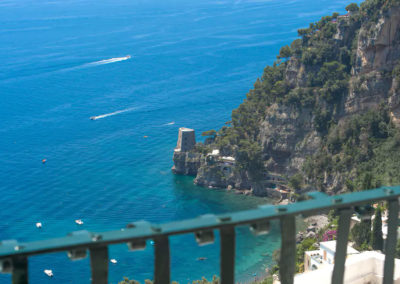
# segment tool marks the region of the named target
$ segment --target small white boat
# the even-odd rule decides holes
[[[47,276],[52,277],[53,277],[53,273],[52,270],[48,269],[45,269],[44,272]]]
[[[95,116],[91,116],[90,119],[92,120],[96,120],[98,118]]]
[[[110,262],[114,264],[118,263],[117,262],[117,260],[115,259],[111,259]]]
[[[75,223],[79,225],[83,225],[83,221],[81,219],[77,219],[76,221],[75,219]]]
[[[37,222],[36,225],[36,227],[40,229],[41,227],[42,229],[42,223],[41,222]]]

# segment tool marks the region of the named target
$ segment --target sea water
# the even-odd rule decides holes
[[[344,7],[352,1],[313,0],[146,0],[104,0],[100,1],[78,0],[1,0],[0,7],[0,240],[13,239],[28,241],[64,236],[71,231],[82,230],[98,231],[117,230],[134,221],[143,220],[159,223],[189,218],[208,213],[219,213],[253,208],[269,200],[193,186],[193,177],[174,176],[171,172],[172,156],[179,127],[195,128],[198,141],[202,131],[218,129],[230,120],[231,111],[239,105],[265,66],[273,63],[280,47],[297,38],[296,30],[321,17],[336,11],[344,13]],[[209,279],[219,271],[219,254],[218,235],[214,245],[198,247],[192,234],[171,238],[172,279],[184,283],[204,276]],[[236,280],[244,282],[262,276],[264,269],[272,264],[272,253],[280,245],[279,224],[273,223],[270,235],[255,238],[246,227],[237,229]],[[91,280],[89,259],[71,262],[64,253],[29,257],[29,275],[32,283],[87,283]],[[110,246],[110,256],[119,262],[110,265],[110,283],[117,283],[125,276],[142,281],[153,276],[153,248],[150,244],[144,252],[128,252],[126,245]],[[43,269],[53,269],[54,277],[50,278],[43,273]],[[0,283],[10,282],[10,275],[0,275]],[[76,225],[74,219],[83,219],[83,226]],[[42,229],[36,229],[35,222],[43,223]],[[198,257],[207,257],[205,261],[197,261]]]

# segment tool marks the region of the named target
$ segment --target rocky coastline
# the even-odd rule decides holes
[[[297,195],[312,190],[318,190],[333,194],[354,190],[354,187],[373,187],[375,183],[365,183],[357,168],[359,162],[352,162],[344,146],[337,146],[341,138],[346,144],[346,133],[341,133],[341,129],[347,130],[360,116],[372,111],[380,113],[383,105],[390,117],[385,127],[400,127],[400,5],[391,5],[381,11],[368,7],[341,16],[335,15],[323,18],[308,29],[298,30],[303,37],[291,43],[289,55],[279,55],[287,61],[277,61],[273,67],[267,67],[262,78],[256,82],[245,103],[232,113],[232,126],[224,126],[221,130],[210,135],[204,143],[193,143],[184,149],[178,144],[173,156],[174,165],[172,169],[173,173],[194,176],[194,184],[211,188],[224,188],[239,194],[251,194],[257,196],[267,196],[278,201],[295,199]],[[279,99],[268,99],[263,108],[253,110],[258,115],[253,118],[251,110],[243,111],[241,120],[252,119],[253,123],[245,127],[235,122],[242,108],[250,108],[250,98],[260,92],[264,92],[264,85],[274,84],[271,88],[278,88],[277,84],[284,84],[284,91]],[[352,141],[352,149],[359,146],[362,151],[356,158],[361,160],[366,155],[373,156],[372,144],[363,137],[369,134],[362,133]],[[322,76],[324,68],[338,68],[328,75],[340,70],[338,80],[328,85],[318,86],[317,78],[311,77],[312,73]],[[308,60],[306,56],[322,56],[322,60],[328,61],[325,54],[313,54],[308,52],[320,52],[319,48],[331,48],[331,63],[318,63],[317,58]],[[254,174],[255,168],[251,150],[255,152],[261,159],[262,173]],[[268,77],[270,72],[278,72],[283,80],[274,83]],[[336,101],[326,96],[330,88],[338,88]],[[371,177],[377,180],[375,184],[390,182],[391,178]],[[297,183],[293,182],[296,175],[302,177]],[[335,53],[344,53],[335,59]],[[330,46],[325,46],[325,41],[329,41]],[[347,74],[341,78],[340,72]],[[243,152],[247,160],[243,161]],[[255,105],[260,108],[261,103]]]

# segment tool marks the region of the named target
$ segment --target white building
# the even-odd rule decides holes
[[[306,251],[304,259],[304,270],[305,272],[313,270],[316,270],[328,265],[329,266],[334,264],[334,258],[336,247],[336,240],[332,241],[320,242],[320,249],[312,251]],[[348,245],[347,250],[347,256],[355,254],[359,254],[359,252]]]
[[[348,255],[346,261],[345,265],[344,284],[362,284],[369,283],[373,284],[378,283],[382,283],[383,279],[383,271],[385,255],[375,251],[365,251],[365,252]],[[301,274],[297,274],[294,279],[294,284],[330,284],[334,265],[325,265],[325,266],[313,271],[306,272]],[[395,263],[394,284],[400,284],[400,260],[395,258]]]

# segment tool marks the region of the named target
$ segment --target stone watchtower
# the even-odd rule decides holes
[[[194,146],[196,143],[195,137],[195,133],[194,129],[191,129],[183,127],[179,128],[179,132],[177,145],[175,149],[175,151],[184,152],[190,151]]]

